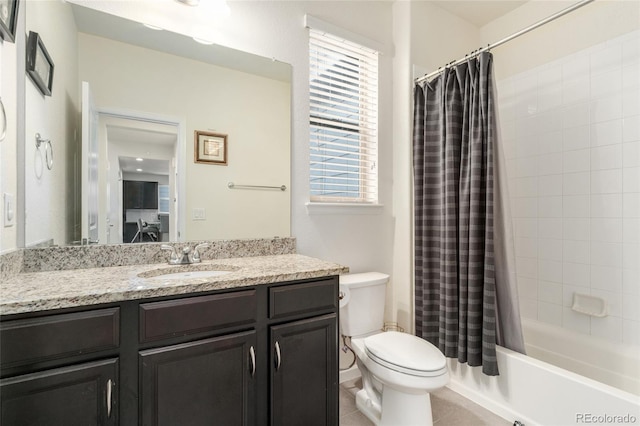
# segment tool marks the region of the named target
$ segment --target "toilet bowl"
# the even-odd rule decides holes
[[[438,348],[423,339],[409,334],[392,331],[382,332],[385,289],[389,276],[377,273],[349,274],[340,278],[340,291],[349,301],[342,305],[340,313],[342,334],[351,337],[351,345],[356,357],[356,362],[362,376],[363,388],[356,395],[356,406],[373,423],[380,426],[429,426],[433,425],[429,393],[446,385],[450,379],[445,358]]]
[[[412,335],[390,331],[378,334],[365,338],[352,340],[352,345],[357,357],[357,364],[362,375],[363,389],[358,392],[356,398],[356,407],[375,424],[383,426],[404,426],[433,425],[429,393],[446,385],[450,379],[445,358],[437,348],[424,340]]]

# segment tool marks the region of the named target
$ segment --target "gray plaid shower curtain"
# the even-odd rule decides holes
[[[494,245],[495,158],[498,135],[491,53],[485,52],[478,56],[443,72],[432,81],[416,85],[414,93],[414,133],[413,138],[415,249],[415,316],[416,334],[437,346],[445,355],[472,366],[482,366],[483,374],[499,375],[496,354],[496,345],[506,329],[517,328],[518,341],[509,347],[523,352],[517,300],[511,293],[499,298],[496,292],[515,292],[515,273],[512,282],[496,282],[496,274],[501,278],[508,274],[496,273],[496,251]],[[504,315],[498,312],[498,303],[509,312]],[[497,324],[504,317],[515,324]],[[500,241],[498,252],[503,252],[504,244]],[[497,225],[499,231],[504,229],[501,223]]]

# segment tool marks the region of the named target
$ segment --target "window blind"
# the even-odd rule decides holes
[[[311,28],[309,32],[310,38],[310,181],[311,201],[377,203],[378,199],[377,150],[378,124],[378,52],[350,41]]]

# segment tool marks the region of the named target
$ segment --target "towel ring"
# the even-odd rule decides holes
[[[48,170],[52,170],[53,164],[53,149],[50,140],[47,140],[47,144],[45,148],[45,153],[46,163]]]
[[[45,154],[47,169],[52,171],[53,163],[53,150],[51,142],[49,139],[43,139],[39,133],[36,133],[35,137],[36,139],[36,147],[39,151],[41,145],[44,145]]]
[[[0,99],[0,141],[4,140],[6,135],[7,126],[7,122],[5,109],[1,97]]]
[[[40,149],[36,149],[34,152],[34,169],[35,175],[37,179],[41,179],[43,175],[43,162],[42,153]]]

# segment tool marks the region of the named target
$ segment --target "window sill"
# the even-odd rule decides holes
[[[384,204],[337,203],[315,202],[306,202],[307,215],[377,215],[382,214],[384,208]]]

